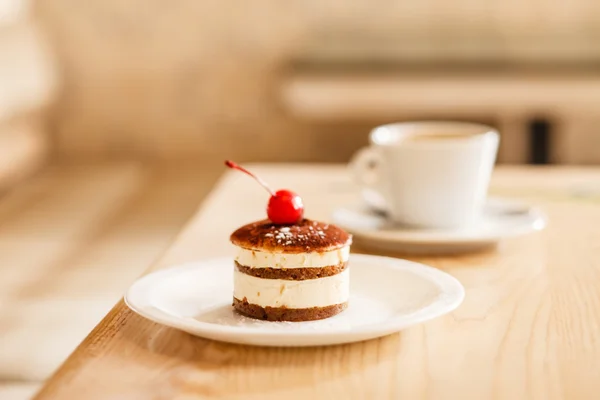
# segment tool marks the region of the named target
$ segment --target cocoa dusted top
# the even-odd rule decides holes
[[[319,252],[334,250],[351,244],[352,236],[342,229],[334,225],[308,219],[304,219],[297,223],[290,225],[281,225],[275,224],[268,220],[259,221],[242,226],[230,235],[230,239],[233,244],[246,249],[262,251],[288,253]]]

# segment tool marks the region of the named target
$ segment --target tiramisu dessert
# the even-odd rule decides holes
[[[263,182],[252,174],[228,160],[227,166],[240,170],[252,176],[272,194],[266,211],[269,219],[248,224],[237,229],[230,238],[237,249],[234,265],[234,282],[233,305],[236,310],[245,316],[268,321],[306,321],[326,318],[338,314],[347,307],[349,295],[349,276],[348,261],[350,252],[351,236],[340,228],[334,225],[303,218],[303,206],[300,197],[294,193],[286,190],[274,192]]]

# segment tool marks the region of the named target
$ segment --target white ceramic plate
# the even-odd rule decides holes
[[[443,315],[455,309],[464,299],[464,288],[455,278],[439,270],[420,264],[393,258],[352,254],[350,260],[351,296],[347,310],[329,319],[306,322],[271,322],[251,319],[236,313],[231,306],[233,286],[233,262],[230,258],[210,260],[178,266],[144,276],[133,284],[125,296],[126,303],[132,310],[149,319],[205,338],[234,343],[267,346],[306,346],[329,345],[361,341],[390,334],[412,325]]]
[[[356,242],[372,248],[383,250],[428,253],[452,253],[470,251],[496,244],[501,239],[528,233],[543,229],[546,224],[546,217],[540,210],[511,200],[496,198],[490,198],[487,202],[480,222],[476,225],[468,228],[455,230],[441,229],[419,229],[400,226],[387,219],[384,211],[380,210],[376,205],[372,207],[362,204],[340,208],[334,211],[333,218],[334,223],[347,230],[353,234]]]

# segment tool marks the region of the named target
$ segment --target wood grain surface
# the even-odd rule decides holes
[[[600,388],[600,169],[502,168],[496,171],[491,194],[522,199],[540,205],[550,218],[549,227],[542,232],[502,242],[498,248],[475,254],[447,257],[401,256],[429,264],[455,275],[466,287],[466,301],[454,313],[383,338],[355,344],[314,348],[266,348],[232,345],[194,337],[137,316],[120,301],[40,391],[36,399],[201,399],[206,398],[255,399],[598,399]],[[239,225],[264,216],[265,192],[241,174],[229,173],[222,178],[199,211],[152,270],[200,258],[232,254],[227,235]],[[253,168],[275,187],[290,187],[302,194],[310,218],[328,219],[336,205],[355,201],[357,190],[342,167],[279,165]],[[356,245],[354,251],[367,252]]]

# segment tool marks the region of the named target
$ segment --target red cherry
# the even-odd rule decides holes
[[[292,224],[301,220],[303,216],[304,208],[302,200],[300,196],[293,192],[288,190],[278,190],[274,195],[270,197],[267,209],[267,215],[271,221],[277,224]]]
[[[271,194],[267,208],[267,214],[270,220],[277,224],[292,224],[301,220],[303,216],[304,208],[301,197],[294,192],[287,190],[280,190],[275,192],[261,179],[244,168],[231,161],[227,160],[226,159],[225,164],[227,167],[241,171],[252,177]]]

